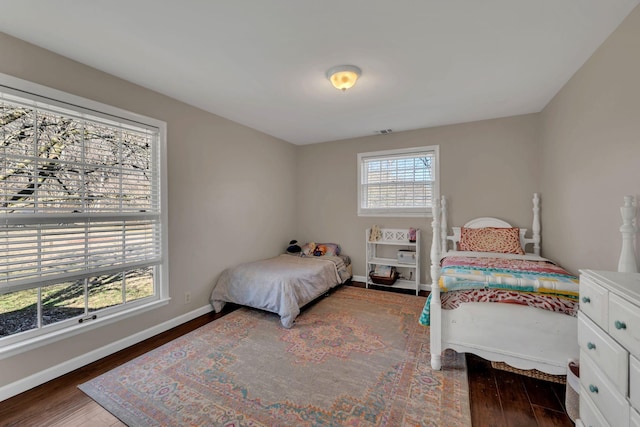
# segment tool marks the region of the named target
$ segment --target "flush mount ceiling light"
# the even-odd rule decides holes
[[[344,92],[348,89],[354,86],[357,80],[361,74],[361,69],[355,66],[351,65],[342,65],[331,68],[327,72],[327,77],[335,88],[340,90]]]

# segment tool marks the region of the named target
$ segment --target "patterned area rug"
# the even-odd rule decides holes
[[[466,371],[464,356],[450,351],[444,354],[442,371],[432,371],[429,364],[429,329],[417,323],[426,298],[351,287],[343,287],[304,310],[290,330],[281,327],[277,315],[247,308],[241,308],[82,385],[80,389],[129,426],[459,426],[471,426]]]

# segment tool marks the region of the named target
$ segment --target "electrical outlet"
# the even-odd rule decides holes
[[[184,295],[184,304],[189,304],[191,301],[191,293],[189,292],[185,292]]]

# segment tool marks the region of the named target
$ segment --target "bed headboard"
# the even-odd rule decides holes
[[[536,192],[533,198],[533,223],[532,230],[533,234],[531,238],[526,238],[527,228],[519,228],[521,246],[526,253],[533,253],[540,256],[540,223],[539,212],[540,198]],[[449,241],[452,242],[452,249],[457,249],[461,234],[461,227],[452,227],[453,234],[449,235],[446,222],[447,214],[446,200],[443,195],[440,202],[440,211],[439,215],[440,219],[440,230],[438,230],[441,238],[441,243],[440,252],[445,253],[449,247]],[[469,221],[463,226],[467,228],[481,228],[485,227],[508,228],[514,227],[507,222],[494,217],[481,217]],[[527,245],[533,245],[532,250],[527,251]]]

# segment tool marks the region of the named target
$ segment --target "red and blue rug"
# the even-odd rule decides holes
[[[430,370],[429,329],[417,323],[426,298],[343,286],[303,311],[292,329],[282,329],[277,315],[247,308],[239,309],[82,385],[80,389],[129,426],[470,426],[470,415],[464,355],[446,351],[441,372]]]

